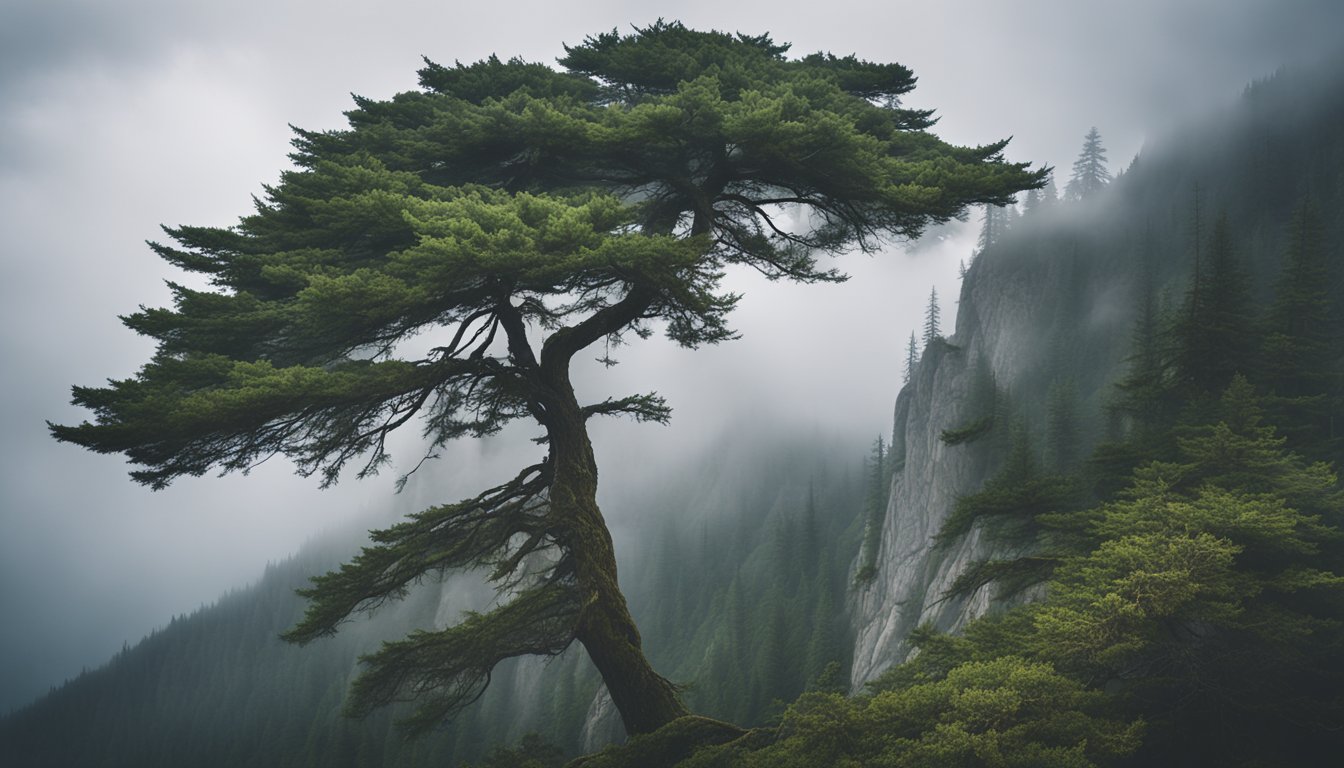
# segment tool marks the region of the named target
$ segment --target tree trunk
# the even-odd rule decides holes
[[[555,472],[550,497],[552,512],[565,530],[567,548],[575,562],[578,585],[584,603],[575,632],[603,679],[629,735],[649,733],[689,712],[680,701],[671,683],[653,670],[642,650],[641,638],[618,585],[616,561],[611,537],[596,501],[597,470],[584,419],[568,381],[561,388],[563,402],[550,410],[547,426]]]

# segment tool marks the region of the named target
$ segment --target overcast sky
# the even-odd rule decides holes
[[[229,225],[285,164],[290,125],[339,128],[351,93],[382,98],[413,87],[421,55],[447,64],[497,54],[550,62],[591,33],[674,17],[693,27],[771,34],[799,55],[818,50],[908,64],[920,78],[909,105],[937,109],[941,136],[956,143],[983,143],[1012,135],[1010,158],[1059,166],[1062,181],[1088,127],[1099,128],[1115,170],[1127,164],[1148,137],[1234,98],[1247,82],[1339,43],[1344,4],[1327,0],[1198,0],[958,2],[591,2],[247,1],[204,4],[165,0],[0,0],[0,393],[0,712],[23,702],[163,623],[257,577],[267,561],[283,559],[313,533],[420,499],[392,500],[394,474],[321,492],[277,461],[248,476],[184,481],[156,495],[130,483],[120,457],[98,456],[48,439],[42,420],[76,422],[85,416],[68,405],[69,386],[132,374],[152,348],[119,325],[115,316],[167,300],[162,281],[173,276],[143,245],[164,224]],[[633,445],[661,457],[700,450],[727,426],[778,424],[832,428],[865,441],[885,430],[899,384],[905,337],[918,325],[930,286],[937,284],[950,326],[958,260],[969,254],[966,234],[931,248],[841,260],[854,279],[843,286],[794,287],[732,277],[748,294],[736,318],[743,340],[690,354],[653,341],[623,351],[619,367],[579,378],[593,397],[658,389],[676,409],[672,428],[604,424],[595,434],[606,480],[643,471]],[[454,462],[434,465],[436,491],[470,490],[518,449],[505,440],[457,449]]]

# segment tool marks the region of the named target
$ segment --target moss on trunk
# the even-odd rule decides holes
[[[555,473],[550,495],[552,511],[566,548],[573,560],[582,606],[575,634],[599,671],[628,734],[648,734],[689,713],[680,700],[673,685],[654,670],[643,653],[641,638],[618,584],[617,566],[611,537],[596,500],[597,469],[584,418],[567,380],[562,383],[567,402],[551,411],[548,428]]]

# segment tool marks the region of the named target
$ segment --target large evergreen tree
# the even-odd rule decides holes
[[[1338,455],[1344,403],[1340,401],[1341,376],[1339,353],[1341,339],[1333,323],[1330,276],[1319,214],[1309,202],[1296,209],[1289,226],[1287,253],[1268,314],[1261,350],[1261,375],[1264,385],[1273,393],[1268,404],[1280,428],[1302,450],[1318,456]]]
[[[1280,396],[1297,397],[1320,392],[1327,388],[1331,374],[1326,369],[1332,362],[1332,329],[1330,323],[1330,284],[1318,213],[1311,204],[1302,204],[1295,212],[1288,228],[1288,248],[1267,321],[1264,361],[1264,376],[1267,384]]]
[[[815,262],[817,254],[878,247],[886,236],[912,237],[976,204],[1000,204],[1043,180],[1038,172],[1002,160],[1003,142],[975,148],[951,147],[930,133],[931,113],[896,106],[915,81],[906,67],[817,54],[793,60],[770,37],[704,33],[663,21],[628,35],[602,33],[566,50],[561,71],[515,59],[421,69],[419,90],[382,101],[357,97],[347,130],[297,133],[295,163],[250,214],[232,228],[177,227],[166,231],[177,244],[153,246],[171,264],[210,279],[212,291],[173,285],[174,308],[141,310],[123,321],[158,342],[158,352],[134,377],[74,390],[74,402],[94,411],[93,423],[51,427],[56,438],[132,459],[136,481],[161,489],[179,476],[246,469],[277,453],[331,485],[352,462],[362,477],[388,464],[387,438],[400,426],[419,423],[431,454],[452,438],[490,434],[516,418],[535,420],[546,453],[511,480],[463,502],[434,507],[373,536],[373,544],[352,562],[313,581],[308,615],[287,637],[302,643],[333,633],[349,614],[400,597],[411,582],[455,568],[486,568],[507,597],[498,608],[442,631],[419,631],[367,658],[347,708],[357,715],[398,699],[422,702],[409,726],[426,729],[479,695],[498,661],[523,654],[557,654],[578,639],[598,668],[630,733],[649,732],[686,712],[671,685],[650,667],[618,584],[611,538],[596,503],[597,471],[585,424],[592,416],[622,414],[662,422],[669,412],[656,395],[634,395],[581,404],[570,381],[570,361],[588,346],[633,331],[643,337],[660,321],[670,339],[689,347],[731,339],[726,317],[738,298],[719,286],[724,270],[738,265],[803,283],[843,279]],[[803,210],[801,230],[782,225],[790,207]]]

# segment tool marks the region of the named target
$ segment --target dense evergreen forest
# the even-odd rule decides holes
[[[1013,543],[1020,556],[975,562],[955,590],[996,589],[999,607],[955,635],[919,628],[916,656],[849,696],[847,596],[873,576],[888,480],[903,458],[880,442],[866,460],[816,445],[792,444],[751,460],[713,458],[639,494],[659,521],[683,509],[701,509],[696,525],[672,524],[622,556],[622,578],[654,664],[683,686],[692,711],[754,729],[728,742],[695,750],[694,724],[677,724],[583,760],[583,766],[1132,766],[1333,765],[1344,748],[1344,501],[1337,474],[1344,452],[1344,94],[1337,71],[1284,74],[1250,86],[1238,106],[1189,135],[1148,148],[1125,172],[1075,185],[1063,199],[1033,195],[1019,216],[992,213],[963,288],[994,292],[996,281],[1048,273],[1057,311],[1041,338],[1018,340],[1042,361],[1010,388],[985,370],[980,417],[942,432],[945,448],[995,456],[993,476],[958,501],[938,539],[951,543],[973,531]],[[395,710],[353,722],[337,716],[356,653],[443,612],[442,595],[472,590],[419,588],[396,612],[304,650],[282,645],[275,637],[300,616],[292,589],[349,553],[327,544],[271,569],[259,584],[171,625],[0,724],[0,747],[20,765],[418,765],[555,766],[614,737],[618,726],[601,704],[597,677],[578,653],[504,672],[476,706],[424,739],[404,742],[392,726]],[[1123,315],[1131,333],[1113,338],[1092,337],[1085,319],[1099,312]],[[942,339],[935,314],[924,344],[956,355],[956,338]],[[1096,159],[1102,137],[1093,130],[1079,160]]]

